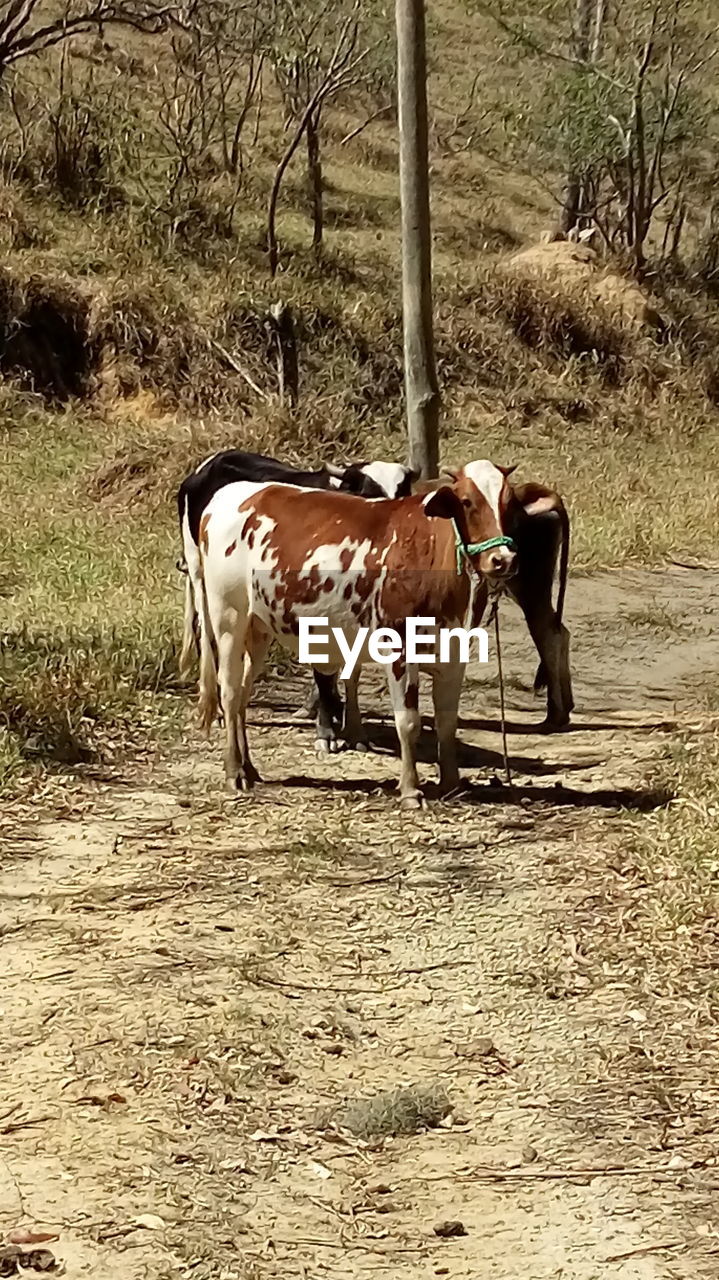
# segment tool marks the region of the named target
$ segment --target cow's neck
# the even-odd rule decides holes
[[[459,574],[457,568],[456,536],[453,523],[446,519],[438,530],[435,543],[435,564],[437,572],[437,611],[436,615],[465,625],[472,597],[471,582],[472,571],[467,559],[463,556]]]

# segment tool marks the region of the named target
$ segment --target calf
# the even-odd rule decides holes
[[[540,659],[534,685],[535,693],[547,689],[547,713],[541,728],[548,732],[558,731],[567,726],[574,706],[569,663],[569,633],[562,620],[568,568],[570,530],[568,513],[559,494],[534,482],[511,486],[514,498],[508,513],[509,531],[517,546],[517,572],[507,584],[507,590],[522,610]],[[335,749],[336,742],[327,728],[333,717],[341,719],[336,707],[341,705],[336,678],[316,673],[318,695],[308,709],[309,717],[317,716],[318,732],[316,747],[321,752]],[[346,703],[341,737],[350,745],[361,750],[367,749],[367,735],[360,711],[357,695],[358,669],[345,685]],[[421,481],[414,491],[427,494],[455,477],[452,472],[445,472],[445,480]],[[551,602],[558,561],[559,573],[556,606]],[[512,467],[504,470],[506,478],[516,469]]]
[[[193,651],[199,651],[198,612],[200,584],[199,531],[202,514],[215,493],[227,484],[241,481],[287,483],[311,489],[326,490],[332,488],[370,498],[399,497],[409,495],[416,473],[399,464],[380,462],[353,464],[343,469],[329,465],[314,471],[303,471],[266,456],[237,450],[225,450],[211,456],[183,481],[177,495],[178,512],[187,576],[185,595],[183,642],[179,663],[181,675],[189,674]],[[335,709],[329,692],[322,686],[322,731],[318,726],[318,733],[325,732],[324,723]]]
[[[446,485],[429,495],[368,502],[330,492],[311,494],[299,487],[240,483],[226,486],[208,504],[200,524],[200,551],[204,587],[199,712],[208,730],[216,713],[219,687],[227,733],[226,776],[230,788],[250,789],[258,778],[248,748],[245,719],[251,689],[273,638],[297,654],[299,618],[324,617],[352,643],[360,627],[391,627],[402,634],[408,616],[433,617],[436,629],[475,624],[486,608],[489,586],[507,580],[516,569],[516,553],[508,529],[516,500],[503,472],[484,459],[468,464]],[[387,670],[401,752],[400,796],[403,808],[418,808],[421,802],[415,752],[419,731],[418,672],[428,664],[408,664],[403,653]],[[457,788],[456,729],[464,667],[456,643],[449,657],[428,665],[432,678],[441,791]],[[332,677],[342,666],[338,648],[331,645],[324,671]],[[215,636],[218,653],[217,667],[205,638]],[[366,640],[358,663],[369,660]]]

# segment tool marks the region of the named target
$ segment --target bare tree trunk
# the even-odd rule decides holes
[[[315,255],[319,256],[322,250],[324,222],[323,213],[323,179],[321,158],[319,125],[321,113],[319,109],[308,120],[306,131],[308,175],[308,183],[313,222],[313,236],[312,245]]]
[[[605,0],[576,0],[572,55],[580,63],[591,63],[597,59],[604,12]],[[570,172],[567,176],[560,217],[560,228],[566,235],[575,225],[582,214],[584,202],[584,184],[582,172]]]
[[[589,61],[593,63],[598,60],[601,38],[601,34],[604,21],[606,6],[606,0],[594,0],[594,12],[592,29],[589,50]]]
[[[425,480],[437,476],[439,463],[438,429],[440,400],[434,354],[432,303],[430,201],[429,196],[425,29],[424,0],[396,0],[401,209],[402,219],[403,307],[405,378],[410,464]]]
[[[293,136],[277,166],[272,184],[268,203],[267,222],[267,240],[269,267],[271,276],[275,276],[279,261],[279,246],[277,237],[276,226],[277,203],[284,174],[301,140],[309,119],[316,105],[314,98],[303,114]]]

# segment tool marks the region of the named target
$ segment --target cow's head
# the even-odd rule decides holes
[[[423,503],[426,514],[431,517],[452,520],[460,541],[475,568],[488,579],[495,582],[511,576],[516,570],[516,552],[509,533],[514,496],[508,477],[515,468],[500,468],[486,460],[478,460],[467,464],[457,472],[447,473],[451,483],[443,485],[427,496]]]
[[[378,461],[374,462],[350,465],[344,471],[339,487],[340,491],[352,493],[368,498],[394,498],[407,497],[411,495],[413,481],[417,479],[417,473],[400,464]]]

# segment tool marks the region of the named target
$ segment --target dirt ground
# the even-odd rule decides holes
[[[719,1184],[716,1055],[688,1009],[647,988],[638,970],[605,947],[631,903],[620,878],[631,810],[648,814],[667,798],[651,789],[651,763],[693,712],[699,688],[719,674],[719,572],[672,567],[656,573],[624,571],[572,581],[568,604],[577,709],[571,732],[546,738],[532,732],[543,712],[529,691],[535,659],[517,615],[504,608],[514,793],[490,784],[501,767],[494,668],[474,668],[462,702],[463,766],[475,786],[467,797],[413,814],[399,813],[387,698],[378,682],[363,682],[379,751],[316,759],[310,725],[294,718],[306,679],[270,679],[257,689],[251,717],[255,760],[267,780],[253,799],[223,797],[220,732],[206,745],[191,725],[177,748],[86,775],[63,792],[5,817],[0,878],[2,965],[0,1228],[57,1232],[50,1246],[69,1276],[242,1279],[339,1277],[626,1280],[719,1275],[719,1234],[711,1218]],[[346,1102],[405,1084],[447,1089],[450,1110],[438,1127],[408,1135],[356,1138],[340,1125]],[[461,1222],[463,1235],[437,1235],[444,1222]]]

